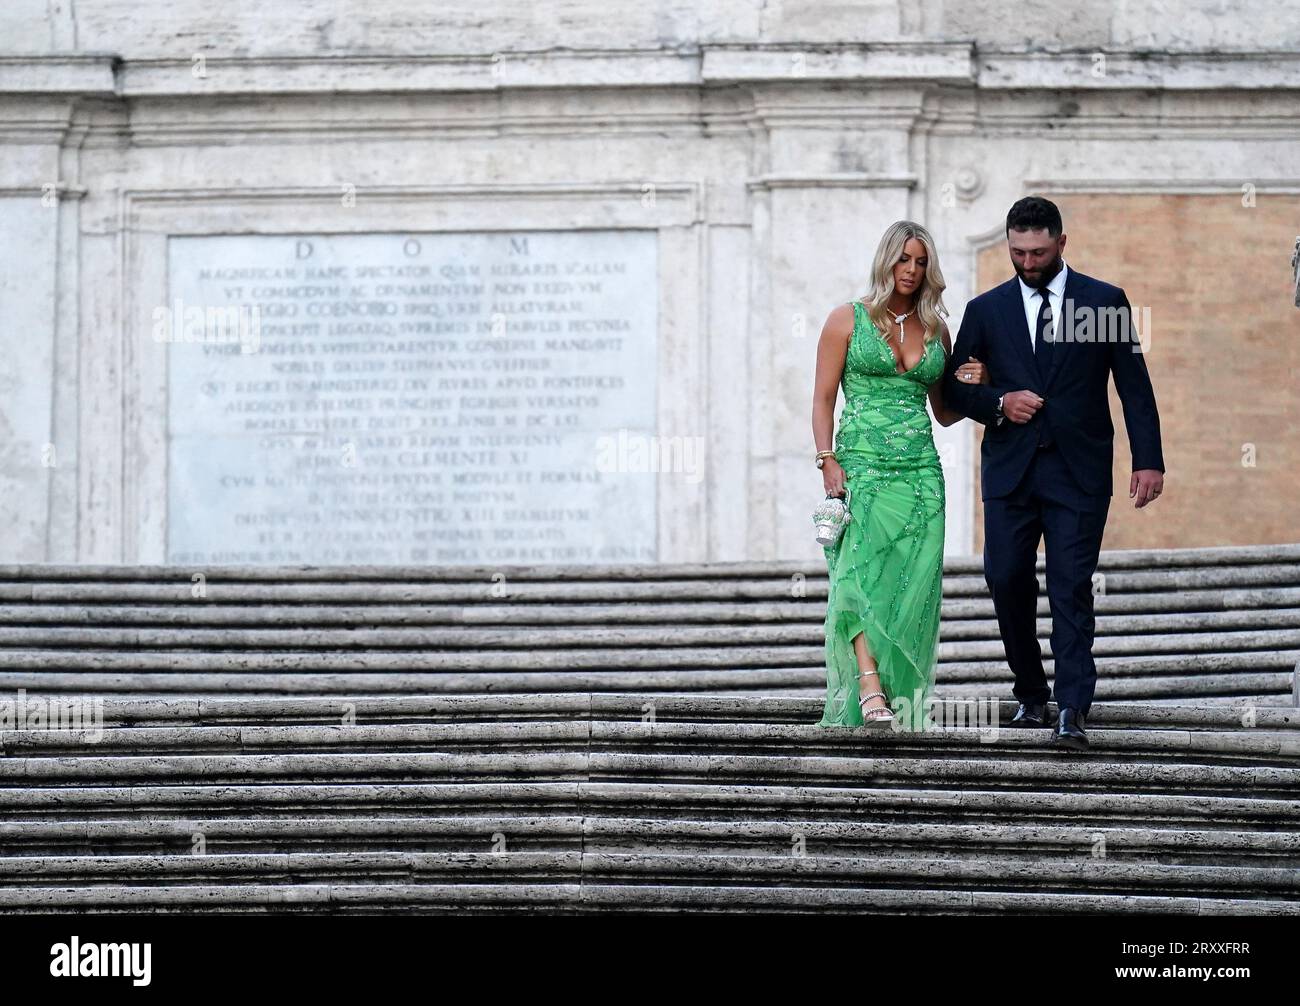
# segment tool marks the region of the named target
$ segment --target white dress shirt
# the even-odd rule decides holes
[[[1051,321],[1053,337],[1059,332],[1060,320],[1063,313],[1063,294],[1066,283],[1068,268],[1062,260],[1062,267],[1047,287],[1052,317]],[[1034,337],[1041,308],[1042,301],[1036,289],[1026,285],[1023,279],[1019,279],[1032,353],[1034,346]]]

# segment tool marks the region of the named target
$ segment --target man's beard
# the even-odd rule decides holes
[[[1059,272],[1063,264],[1059,251],[1052,263],[1041,268],[1034,279],[1030,279],[1020,265],[1013,261],[1013,267],[1021,280],[1028,286],[1034,289],[1038,289],[1047,286]]]

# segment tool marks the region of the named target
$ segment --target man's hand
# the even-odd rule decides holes
[[[1006,393],[1003,397],[1003,414],[1012,421],[1023,424],[1029,422],[1039,408],[1043,405],[1044,399],[1028,389]]]
[[[1156,469],[1134,470],[1131,476],[1129,498],[1136,497],[1135,508],[1141,508],[1161,495],[1163,488],[1163,473]]]

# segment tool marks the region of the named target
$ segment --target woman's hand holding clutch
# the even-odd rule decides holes
[[[825,491],[828,496],[845,496],[845,472],[834,457],[827,457],[824,462],[822,470]]]

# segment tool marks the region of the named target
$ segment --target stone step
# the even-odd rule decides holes
[[[450,605],[409,604],[333,605],[275,603],[235,604],[199,603],[187,593],[176,604],[84,603],[57,604],[10,602],[0,609],[0,624],[31,625],[53,624],[290,626],[307,627],[342,625],[358,628],[431,625],[472,626],[628,625],[739,624],[781,623],[821,625],[825,610],[806,600],[600,604],[537,603]],[[1123,630],[1132,623],[1155,632],[1173,628],[1238,628],[1261,624],[1292,626],[1300,605],[1300,587],[1270,590],[1168,591],[1098,595],[1094,601],[1099,631],[1107,624]],[[993,604],[989,598],[944,599],[941,612],[947,630],[994,635]],[[1040,627],[1048,627],[1050,610],[1046,595],[1037,601]]]
[[[137,578],[119,577],[97,567],[71,567],[76,577],[54,575],[45,567],[27,567],[25,576],[0,575],[0,602],[47,604],[70,603],[314,603],[513,605],[524,603],[628,602],[811,601],[824,600],[828,587],[825,567],[746,563],[744,572],[730,570],[727,563],[701,567],[690,576],[674,576],[657,566],[628,567],[608,577],[578,576],[573,569],[537,567],[511,575],[506,567],[459,573],[432,570],[420,577],[393,571],[381,578],[313,576],[312,571],[269,567],[259,579],[244,579],[228,568],[218,566],[193,573],[183,567],[136,567]],[[1097,593],[1106,596],[1150,592],[1265,589],[1290,591],[1300,584],[1300,563],[1266,563],[1175,568],[1113,569],[1099,562]],[[945,564],[944,598],[988,597],[983,572],[951,573]],[[1038,573],[1040,588],[1045,585],[1045,573]]]
[[[873,787],[928,785],[936,789],[1030,790],[1048,795],[1066,790],[1099,802],[1121,800],[1130,793],[1224,796],[1248,790],[1253,797],[1274,799],[1276,814],[1300,814],[1300,766],[1291,750],[1235,751],[1236,759],[1202,757],[1183,750],[1178,758],[1125,757],[1126,752],[1091,751],[1066,758],[1047,748],[1046,731],[1039,731],[1039,745],[1024,741],[1009,753],[973,749],[940,754],[932,750],[845,749],[831,754],[790,752],[788,744],[744,753],[705,754],[688,751],[592,750],[588,752],[550,748],[479,751],[416,751],[404,753],[358,750],[283,753],[11,756],[0,762],[0,798],[35,788],[58,790],[90,786],[163,785],[174,788],[236,785],[253,779],[264,785],[319,787],[368,783],[398,785],[447,780],[560,782],[577,781],[692,783],[708,780],[735,785],[850,785],[868,780]]]
[[[166,725],[271,725],[283,722],[337,724],[344,715],[382,723],[475,723],[543,721],[640,721],[652,712],[659,722],[736,724],[744,723],[811,725],[822,715],[822,697],[740,697],[717,694],[669,693],[656,695],[575,692],[553,693],[385,696],[344,699],[329,697],[232,698],[227,696],[123,699],[100,698],[105,726]],[[1244,710],[1177,704],[1154,707],[1147,703],[1114,702],[1097,704],[1088,716],[1090,725],[1110,728],[1158,726],[1199,729],[1247,727],[1274,730],[1300,730],[1300,709],[1289,706],[1253,709],[1249,723],[1243,722]],[[1016,709],[1015,701],[981,702],[947,700],[936,711],[936,718],[955,723],[960,713],[970,719],[981,710],[991,714],[994,709],[1004,725]],[[26,696],[27,703],[74,701],[77,697],[33,692]]]
[[[127,753],[133,756],[198,754],[325,753],[425,752],[430,751],[480,754],[529,752],[602,753],[644,749],[658,753],[780,753],[788,757],[847,752],[856,755],[862,740],[852,732],[804,724],[617,722],[597,721],[562,722],[242,726],[116,727],[101,731],[35,729],[6,731],[0,740],[7,763],[21,767],[20,759],[83,757],[88,750],[101,760]],[[1145,756],[1150,759],[1189,756],[1204,760],[1237,756],[1300,755],[1300,730],[1260,728],[1241,730],[1108,728],[1092,723],[1090,731],[1093,746],[1110,758]],[[955,758],[978,752],[988,759],[1041,749],[1044,729],[999,728],[991,719],[985,728],[959,721],[920,739],[883,729],[872,741],[877,757],[928,754]],[[0,779],[6,778],[5,763],[0,763]]]
[[[305,566],[227,565],[212,566],[228,579],[254,583],[294,577],[303,580],[346,582],[408,580],[425,582],[491,580],[495,573],[523,581],[562,579],[584,581],[627,578],[670,579],[731,577],[768,574],[772,569],[791,575],[825,567],[812,563],[781,561],[625,564],[450,566],[335,565]],[[1262,566],[1300,564],[1300,542],[1257,546],[1225,546],[1167,549],[1102,550],[1098,568],[1175,571],[1191,567]],[[145,565],[32,563],[28,564],[0,564],[0,581],[101,579],[126,581],[179,576],[187,579],[195,572],[207,574],[210,568]],[[945,556],[945,573],[976,575],[982,572],[982,556]],[[1036,568],[1045,569],[1044,556],[1039,555]]]
[[[542,750],[524,749],[502,753],[443,751],[393,754],[380,751],[356,750],[292,753],[104,755],[10,756],[0,763],[0,785],[67,785],[164,779],[175,784],[206,783],[254,778],[283,783],[309,779],[325,783],[372,779],[402,782],[455,774],[478,779],[513,779],[525,774],[533,778],[555,780],[579,777],[694,781],[702,777],[751,781],[756,785],[789,780],[832,781],[872,772],[872,779],[904,782],[925,778],[948,784],[1093,786],[1117,789],[1144,787],[1167,791],[1183,787],[1211,793],[1249,785],[1253,793],[1284,795],[1300,791],[1300,768],[1171,763],[1147,759],[1136,764],[1081,757],[1072,761],[1000,759],[981,751],[982,757],[917,757],[905,750],[888,755],[874,751],[869,760],[859,750],[846,750],[842,756],[792,753],[770,754],[718,754],[557,750],[540,746]],[[1030,759],[1040,751],[1026,740],[1022,745]],[[1289,751],[1268,750],[1261,755],[1288,755]]]
[[[376,818],[352,816],[304,817],[290,813],[283,817],[129,817],[89,820],[35,820],[0,823],[0,856],[81,856],[190,854],[200,835],[207,853],[307,853],[327,849],[344,852],[384,850],[478,853],[503,840],[511,852],[586,851],[596,853],[687,852],[762,855],[789,851],[801,841],[809,854],[943,854],[944,858],[974,860],[990,854],[1076,860],[1093,855],[1114,862],[1139,862],[1154,855],[1167,864],[1300,866],[1300,831],[1278,831],[1065,825],[890,823],[798,817],[752,819],[624,818],[571,815],[421,816]]]
[[[528,913],[567,914],[690,912],[714,914],[820,914],[831,913],[992,915],[1109,914],[1267,917],[1300,914],[1296,901],[1241,898],[1054,892],[1016,892],[877,887],[651,885],[636,883],[598,884],[584,883],[531,884],[489,883],[345,885],[341,884],[118,886],[0,889],[0,913],[60,914],[89,909],[98,914],[153,912],[236,914],[272,911],[278,914],[374,914],[382,910],[403,914],[473,914]]]
[[[0,665],[8,675],[24,669],[57,671],[104,670],[200,672],[218,670],[260,671],[379,672],[424,671],[462,672],[525,667],[579,677],[581,671],[645,671],[692,672],[731,668],[737,675],[756,668],[808,667],[824,676],[824,646],[678,647],[597,647],[551,651],[519,649],[469,649],[455,653],[432,649],[349,652],[334,649],[226,652],[209,650],[23,649],[0,650]],[[1213,647],[1213,640],[1187,636],[1169,643],[1172,653],[1160,652],[1160,636],[1128,647],[1121,641],[1098,639],[1096,665],[1120,674],[1165,667],[1187,673],[1190,663],[1197,669],[1293,668],[1300,659],[1300,640],[1286,639],[1273,648],[1231,649],[1232,639],[1224,639],[1222,647]],[[940,644],[941,661],[951,681],[965,671],[986,672],[998,666],[1005,670],[1005,660],[993,653],[994,643],[969,644],[960,652],[948,644]],[[1045,666],[1051,666],[1050,648],[1044,645]],[[963,651],[976,659],[959,659]],[[1263,644],[1268,640],[1261,638],[1249,642]]]
[[[966,786],[912,788],[894,783],[876,788],[863,779],[758,785],[722,780],[713,783],[546,780],[478,781],[467,776],[457,781],[401,782],[210,784],[180,785],[159,783],[0,787],[0,812],[4,821],[101,821],[123,816],[157,818],[211,813],[273,820],[305,814],[368,818],[408,810],[425,815],[441,809],[453,813],[600,814],[604,816],[653,816],[671,821],[693,816],[726,821],[763,821],[816,812],[822,820],[954,824],[1019,822],[1044,825],[1186,827],[1294,831],[1297,819],[1296,801],[1265,797],[1191,793],[1081,792],[1070,786],[1052,791]]]
[[[641,648],[642,655],[668,647],[727,646],[742,659],[747,649],[782,644],[806,646],[825,641],[822,624],[747,625],[552,628],[524,627],[499,628],[289,629],[180,627],[148,628],[41,626],[0,628],[0,648],[37,647],[46,650],[80,647],[98,647],[145,652],[155,649],[196,650],[236,650],[267,654],[282,649],[370,650],[504,648],[565,653],[592,648]],[[1273,625],[1233,629],[1214,627],[1182,632],[1169,625],[1138,625],[1134,619],[1120,632],[1097,633],[1094,654],[1224,652],[1300,648],[1300,617],[1300,610],[1284,609],[1273,613]],[[1001,658],[1004,653],[993,622],[963,624],[963,630],[980,630],[940,644],[941,660]],[[1051,621],[1040,623],[1045,651],[1050,649]]]
[[[0,692],[11,696],[18,690],[129,697],[164,695],[215,697],[224,696],[335,695],[357,697],[406,694],[570,691],[650,694],[689,691],[738,695],[825,694],[825,671],[815,667],[732,668],[683,668],[675,670],[573,670],[533,671],[502,668],[485,673],[385,671],[381,665],[366,673],[305,669],[284,673],[247,671],[212,673],[176,668],[169,673],[108,673],[92,670],[62,671],[56,670],[0,671]],[[1097,661],[1099,677],[1095,698],[1099,702],[1148,699],[1199,700],[1208,697],[1265,697],[1269,704],[1293,705],[1295,684],[1294,659],[1291,651],[1244,655],[1202,655],[1201,671],[1190,675],[1177,658],[1102,658]],[[954,664],[943,668],[935,691],[954,697],[1003,697],[1011,691],[1012,680],[1004,665],[986,664]],[[1054,666],[1049,659],[1044,664],[1050,679]]]
[[[165,885],[172,888],[221,882],[272,887],[303,884],[431,884],[484,881],[536,885],[592,880],[596,883],[747,885],[780,889],[823,888],[858,890],[881,888],[1029,893],[1070,892],[1084,887],[1093,894],[1228,897],[1251,901],[1295,898],[1300,892],[1300,871],[1288,867],[1218,866],[1115,861],[1084,856],[1074,859],[987,855],[978,860],[884,853],[862,856],[825,854],[709,855],[672,853],[534,852],[415,852],[275,853],[208,853],[201,855],[0,857],[0,906],[5,904],[4,892],[17,888],[29,891],[75,886],[91,889],[128,882]]]

